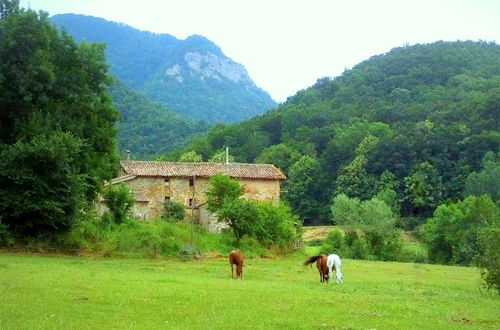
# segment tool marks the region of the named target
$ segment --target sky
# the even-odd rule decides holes
[[[385,53],[396,47],[439,41],[478,40],[500,42],[500,0],[289,0],[144,0],[138,1],[116,0],[20,0],[21,7],[47,11],[51,15],[67,13],[90,15],[125,24],[140,30],[169,34],[179,39],[184,39],[193,34],[203,35],[218,45],[226,56],[244,65],[256,85],[269,92],[272,98],[279,102],[283,102],[298,91],[314,84],[318,78],[339,76],[347,69],[373,56]]]

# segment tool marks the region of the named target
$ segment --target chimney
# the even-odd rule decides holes
[[[126,154],[126,160],[129,161],[130,161],[131,155],[131,151],[129,150],[125,150]]]
[[[226,147],[226,164],[229,164],[229,154],[228,149],[230,148]]]

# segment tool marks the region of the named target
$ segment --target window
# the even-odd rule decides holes
[[[194,184],[194,179],[189,179],[189,185],[191,188]]]
[[[170,196],[166,196],[164,199],[165,203],[166,202],[170,201],[171,197]]]
[[[191,207],[193,206],[193,199],[191,198],[190,197],[188,203],[190,208]]]
[[[169,178],[165,178],[164,181],[164,186],[169,186],[170,182]]]

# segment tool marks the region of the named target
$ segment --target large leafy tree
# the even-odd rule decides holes
[[[317,159],[309,156],[302,156],[299,160],[290,167],[289,173],[289,177],[284,186],[283,192],[285,200],[290,204],[293,211],[301,217],[306,225],[317,224],[329,212],[328,207],[328,203],[324,202],[324,192],[321,168]]]
[[[67,228],[75,218],[75,206],[94,200],[101,181],[110,178],[115,174],[117,161],[115,121],[120,117],[105,91],[110,83],[103,52],[104,46],[95,44],[77,44],[65,32],[61,33],[49,22],[47,13],[21,9],[16,1],[1,0],[0,35],[0,150],[4,156],[0,162],[0,179],[2,186],[0,193],[0,221],[20,231],[24,228],[32,235],[50,228],[56,230]],[[18,191],[26,191],[18,198],[22,198],[27,208],[18,208],[13,196]],[[26,183],[36,181],[36,187]],[[32,203],[39,206],[28,207]]]

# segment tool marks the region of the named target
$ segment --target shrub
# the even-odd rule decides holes
[[[256,203],[259,215],[257,223],[254,226],[253,233],[258,240],[264,245],[269,247],[273,245],[283,248],[290,245],[296,238],[300,237],[302,233],[301,228],[300,221],[297,216],[293,215],[290,208],[283,204],[277,206],[268,202],[263,203]]]
[[[105,189],[103,193],[103,197],[105,200],[110,213],[115,223],[122,223],[126,220],[129,210],[134,206],[135,200],[132,195],[129,189],[125,185],[121,184],[117,186],[110,185]]]
[[[324,240],[321,249],[321,253],[329,254],[334,253],[339,254],[343,254],[343,253],[345,249],[344,237],[342,233],[338,230],[334,230],[330,232]]]
[[[368,243],[367,245],[366,241],[361,238],[356,238],[358,239],[353,240],[352,245],[349,247],[348,252],[348,257],[352,258],[353,259],[370,259],[369,256],[370,255],[369,250]]]
[[[168,200],[166,202],[165,200],[162,216],[162,218],[169,220],[179,221],[185,218],[185,209],[183,205],[174,201]]]
[[[484,281],[484,285],[489,289],[496,290],[500,295],[500,228],[496,227],[492,227],[481,232],[480,241],[484,249],[484,254],[479,261],[479,265],[483,268],[481,275]]]

